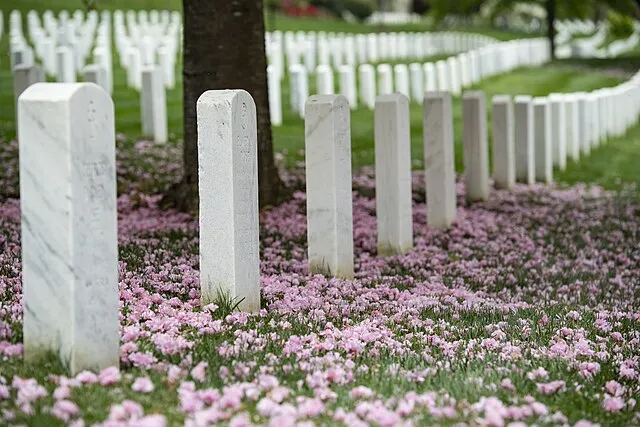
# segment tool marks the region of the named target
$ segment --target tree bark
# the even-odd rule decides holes
[[[255,100],[257,115],[259,198],[260,206],[276,204],[284,194],[284,187],[274,162],[267,84],[263,5],[262,0],[183,0],[184,31],[183,38],[183,91],[184,133],[183,160],[184,174],[182,180],[170,189],[163,203],[184,211],[195,211],[198,204],[198,169],[196,101],[204,91],[215,89],[243,89],[248,91]]]
[[[550,44],[551,56],[552,60],[556,58],[555,53],[555,32],[556,10],[556,0],[546,0],[547,24],[547,36]]]

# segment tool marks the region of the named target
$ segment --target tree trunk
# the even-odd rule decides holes
[[[263,5],[262,0],[183,0],[184,30],[183,86],[184,136],[183,159],[184,173],[182,181],[171,188],[165,197],[165,204],[184,211],[194,211],[198,204],[198,171],[196,103],[201,93],[213,89],[245,89],[254,97],[257,111],[258,141],[258,181],[260,206],[276,204],[284,194],[284,187],[274,163],[267,84]]]
[[[555,53],[555,32],[556,10],[556,0],[546,0],[547,24],[548,25],[547,32],[547,36],[550,44],[551,56],[552,60],[556,58]]]

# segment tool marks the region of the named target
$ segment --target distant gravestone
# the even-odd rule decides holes
[[[260,283],[257,137],[256,107],[252,97],[244,90],[211,90],[202,94],[197,102],[198,159],[199,163],[200,279],[202,306],[217,301],[221,298],[227,298],[239,303],[239,310],[253,312],[260,310]]]
[[[582,92],[577,94],[578,100],[578,108],[580,135],[580,139],[579,144],[582,156],[589,156],[591,151],[591,126],[590,121],[591,111],[591,107],[587,93]]]
[[[328,95],[334,94],[335,89],[334,84],[334,79],[333,72],[332,68],[328,65],[319,65],[316,70],[316,74],[317,94]]]
[[[438,87],[437,82],[437,78],[435,66],[432,62],[423,64],[424,78],[425,78],[424,85],[424,92],[430,92],[437,91]]]
[[[411,99],[417,103],[422,103],[424,96],[424,83],[423,68],[421,64],[416,63],[412,63],[409,68],[410,70]]]
[[[574,94],[567,94],[565,97],[566,119],[567,129],[567,155],[574,161],[578,161],[580,154],[580,132],[579,121],[578,100]]]
[[[349,279],[354,278],[351,155],[350,126],[350,111],[346,98],[340,95],[317,95],[309,98],[306,105],[305,124],[307,223],[309,272]]]
[[[277,69],[272,65],[267,66],[268,89],[270,120],[272,125],[278,126],[282,125],[282,104],[280,80],[277,74]]]
[[[127,81],[128,86],[132,88],[137,90],[141,90],[142,82],[142,60],[140,50],[137,48],[130,48],[127,54],[128,56]]]
[[[411,163],[409,101],[407,97],[399,93],[388,95],[383,95],[377,98],[376,102],[374,123],[375,127],[375,161],[377,233],[378,241],[377,246],[379,255],[397,255],[406,253],[413,245]]]
[[[57,78],[59,82],[64,83],[76,83],[76,76],[74,55],[73,51],[69,48],[65,46],[57,47],[56,54],[57,52]]]
[[[453,95],[459,96],[461,92],[461,78],[458,61],[457,57],[453,56],[447,59],[446,63],[448,67],[448,73],[449,89]]]
[[[557,94],[552,94],[548,97],[550,102],[552,126],[552,144],[553,162],[554,166],[558,166],[561,171],[566,169],[567,136],[566,109],[564,103],[564,99],[563,95]]]
[[[91,64],[86,66],[83,70],[83,78],[84,82],[94,83],[101,87],[106,91],[109,92],[107,77],[107,73],[105,68],[97,64]]]
[[[350,105],[351,109],[356,109],[358,104],[357,99],[357,92],[355,75],[355,71],[353,65],[343,65],[339,67],[340,87],[340,94],[346,97]]]
[[[493,158],[493,177],[496,188],[503,189],[510,189],[515,183],[515,155],[514,132],[514,118],[513,105],[511,97],[507,95],[498,95],[493,97],[492,102],[492,116]]]
[[[409,76],[408,69],[406,64],[398,64],[394,66],[395,92],[399,92],[408,98],[411,96],[409,88]]]
[[[378,76],[378,91],[379,95],[387,95],[393,93],[393,82],[392,69],[389,64],[381,64],[377,66]]]
[[[363,64],[359,66],[360,95],[360,99],[365,106],[370,109],[374,109],[376,93],[375,72],[374,67],[370,64]]]
[[[455,219],[456,215],[456,198],[454,156],[453,125],[451,94],[447,92],[425,92],[423,119],[425,176],[427,200],[427,222],[429,226],[444,229],[449,228]]]
[[[43,69],[37,65],[31,66],[19,65],[13,68],[13,81],[14,95],[16,110],[17,112],[17,105],[19,96],[30,86],[37,83],[46,81]]]
[[[489,175],[488,148],[486,123],[487,119],[486,108],[486,103],[484,93],[480,91],[474,91],[470,92],[466,92],[463,97],[463,153],[466,197],[468,201],[488,201],[489,193],[488,181]]]
[[[166,96],[162,76],[162,71],[159,66],[148,66],[143,69],[142,74],[141,106],[142,126],[142,134],[148,137],[152,137],[156,143],[166,143],[168,138],[168,128],[166,108]]]
[[[514,104],[515,143],[516,163],[516,180],[523,183],[532,184],[535,182],[535,165],[534,134],[533,111],[532,98],[529,96],[522,95],[515,97]]]
[[[437,79],[437,90],[442,91],[451,91],[449,71],[446,61],[441,60],[436,62],[435,67],[436,65]]]
[[[552,182],[553,176],[552,147],[551,111],[548,99],[544,97],[538,97],[533,99],[534,119],[535,157],[535,176],[536,180],[546,183]]]
[[[20,143],[20,179],[24,300],[24,354],[27,361],[36,360],[54,351],[68,367],[73,375],[85,369],[99,370],[119,363],[118,272],[115,141],[114,107],[109,95],[97,85],[85,83],[77,84],[39,83],[28,87],[19,99],[18,139]]]

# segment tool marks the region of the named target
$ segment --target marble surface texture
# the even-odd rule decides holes
[[[316,95],[309,98],[306,105],[305,132],[308,254],[310,272],[343,278],[354,278],[351,157],[350,122],[350,112],[347,100],[343,95]]]
[[[119,364],[118,268],[114,108],[110,96],[96,84],[37,83],[24,91],[19,100],[20,187],[24,300],[24,360],[36,360],[50,351],[57,353],[73,374],[86,369],[100,369]]]
[[[567,127],[566,108],[564,104],[564,95],[558,94],[552,94],[548,97],[550,101],[552,125],[552,142],[553,164],[559,168],[562,171],[566,169],[567,151]]]
[[[551,109],[547,97],[538,97],[533,100],[534,117],[535,161],[535,176],[537,181],[548,183],[552,182],[553,178],[553,172],[552,149],[551,145],[552,139],[552,130],[551,125],[552,121],[551,114]]]
[[[514,122],[513,103],[511,97],[507,95],[497,95],[492,98],[492,122],[493,176],[495,187],[501,189],[510,189],[515,183],[515,155],[514,132]]]
[[[489,194],[489,170],[488,153],[486,100],[483,92],[479,91],[471,91],[465,93],[463,99],[463,146],[464,178],[466,193],[466,197],[468,201],[484,201],[488,200]]]
[[[515,144],[516,162],[516,180],[528,184],[533,184],[535,181],[535,161],[534,138],[533,108],[531,96],[516,96],[514,100],[514,120],[515,136],[514,140]]]
[[[449,228],[456,218],[456,196],[454,158],[453,123],[451,94],[447,92],[425,92],[423,115],[424,149],[424,157],[427,203],[427,221],[429,226],[437,228]]]
[[[145,66],[142,71],[142,88],[140,100],[141,104],[142,132],[144,136],[152,137],[156,143],[166,143],[168,139],[168,127],[166,107],[166,95],[162,77],[162,71],[160,67],[156,65]]]
[[[222,294],[240,302],[239,310],[252,312],[260,310],[260,283],[257,138],[256,108],[253,98],[245,90],[211,90],[202,94],[197,102],[198,145],[200,207],[199,212],[200,234],[200,281],[203,305],[216,301]]]
[[[412,248],[413,242],[411,167],[410,125],[409,110],[409,101],[407,97],[399,93],[388,95],[381,95],[376,101],[374,122],[376,198],[377,238],[378,254],[382,256],[403,254]]]

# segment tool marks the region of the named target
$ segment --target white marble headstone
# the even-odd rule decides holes
[[[197,102],[198,150],[199,170],[200,276],[202,306],[222,298],[232,298],[239,303],[239,310],[254,312],[260,310],[260,283],[257,136],[256,108],[253,98],[244,90],[211,90],[202,94]]]
[[[534,119],[535,158],[535,174],[536,180],[546,183],[550,183],[553,179],[552,146],[551,109],[547,97],[537,97],[533,99]]]
[[[480,91],[473,91],[464,93],[463,100],[463,149],[464,171],[466,194],[467,201],[484,201],[488,200],[489,194],[489,188],[488,184],[489,174],[487,131],[487,123],[486,103],[484,93]]]
[[[515,144],[516,162],[516,180],[523,183],[532,184],[535,182],[535,160],[533,110],[532,98],[529,96],[521,95],[514,98],[514,120],[515,136],[514,140]]]
[[[456,213],[455,161],[454,152],[452,102],[450,92],[425,92],[423,119],[425,176],[427,201],[427,222],[429,226],[439,228],[449,228],[455,219]]]
[[[409,86],[409,75],[408,68],[406,64],[396,64],[394,68],[395,92],[399,92],[408,98],[411,96]]]
[[[166,98],[165,88],[163,82],[161,67],[155,65],[144,67],[142,74],[141,109],[142,132],[143,136],[152,137],[156,143],[166,143],[168,138],[168,130]]]
[[[332,67],[328,65],[319,65],[316,70],[316,79],[317,93],[320,94],[327,95],[334,94],[335,89],[334,86],[334,79]]]
[[[343,278],[354,278],[353,241],[352,190],[351,161],[350,112],[347,99],[341,95],[317,95],[309,98],[305,108],[305,128],[307,223],[309,267],[310,273],[318,273]]]
[[[375,69],[371,64],[363,64],[359,66],[360,98],[361,102],[369,109],[374,109],[376,93]]]
[[[355,74],[355,68],[351,65],[343,65],[339,67],[340,93],[341,94],[346,97],[350,105],[351,109],[356,109],[358,105],[357,98],[357,92]]]
[[[548,97],[550,102],[552,126],[552,144],[553,162],[554,166],[558,166],[561,171],[566,170],[567,144],[567,134],[566,111],[564,103],[564,96],[560,94],[552,94]]]
[[[392,67],[388,64],[381,64],[377,66],[378,76],[378,91],[379,95],[385,95],[393,93],[393,84]]]
[[[109,95],[99,86],[89,83],[74,84],[38,83],[26,89],[19,98],[18,138],[20,145],[20,179],[24,300],[24,360],[36,360],[50,352],[57,353],[73,375],[85,369],[100,369],[119,364],[118,268],[115,139],[114,107]]]
[[[413,244],[411,169],[411,160],[409,102],[407,97],[399,93],[388,95],[382,95],[376,99],[375,116],[374,120],[375,130],[375,161],[377,234],[378,242],[377,246],[379,255],[392,255],[403,254],[412,248]]]
[[[282,125],[283,118],[282,117],[282,107],[281,90],[280,79],[277,73],[277,69],[272,65],[268,65],[267,70],[268,85],[269,107],[271,124],[274,126],[278,126]]]
[[[498,95],[493,97],[492,102],[492,134],[493,142],[492,146],[493,152],[493,177],[496,188],[503,189],[510,189],[515,183],[515,155],[514,132],[514,118],[513,105],[511,97],[507,95]]]
[[[422,103],[424,98],[424,83],[423,68],[421,64],[413,63],[409,65],[410,75],[411,100],[416,103]]]

